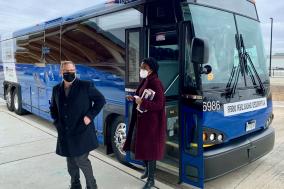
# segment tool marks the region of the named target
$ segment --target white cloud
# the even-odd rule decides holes
[[[270,18],[273,18],[274,22],[273,27],[273,53],[280,52],[284,52],[284,43],[283,45],[284,37],[284,16],[283,12],[284,8],[284,1],[280,0],[279,1],[263,0],[256,0],[256,4],[258,11],[259,16],[262,23],[262,29],[264,38],[265,48],[268,49],[270,48],[270,34],[271,29]]]
[[[273,34],[272,38],[273,42],[273,46],[272,48],[274,53],[284,52],[283,50],[284,48],[284,22],[280,22],[278,21],[273,23]],[[270,48],[271,28],[271,23],[264,23],[260,26],[262,26],[262,28],[264,39],[265,49],[266,47],[267,52],[270,52],[268,51]]]
[[[43,22],[60,16],[67,15],[94,5],[100,3],[105,0],[71,0],[73,1],[65,0],[27,0],[23,1],[13,0],[7,1],[0,1],[0,33],[23,28]]]

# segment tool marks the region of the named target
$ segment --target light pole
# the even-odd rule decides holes
[[[272,54],[272,43],[273,29],[273,18],[269,18],[271,19],[271,29],[270,44],[270,57],[269,72],[269,76],[271,76],[271,68]]]

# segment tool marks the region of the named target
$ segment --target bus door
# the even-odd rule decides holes
[[[180,38],[181,58],[180,56],[181,65],[180,74],[181,72],[180,83],[180,122],[179,120],[180,126],[180,173],[179,177],[181,183],[189,184],[200,188],[204,188],[204,169],[203,146],[203,132],[202,117],[203,113],[202,106],[203,103],[200,85],[198,85],[200,76],[195,70],[199,70],[196,64],[194,65],[191,60],[191,52],[190,52],[193,36],[193,32],[191,22],[187,22],[180,25]]]
[[[142,28],[135,28],[131,29],[127,29],[126,32],[126,64],[125,91],[125,95],[131,95],[133,96],[138,86],[140,80],[139,73],[140,63],[144,56],[145,42],[145,30]],[[128,126],[131,120],[131,118],[133,103],[126,100],[125,117],[125,122],[127,126]],[[134,160],[134,154],[130,152],[127,152],[126,156],[126,160],[129,162],[138,164],[142,165],[142,162]]]
[[[179,173],[179,103],[178,99],[179,93],[179,62],[178,57],[179,53],[177,32],[176,25],[172,25],[174,26],[160,28],[162,27],[151,28],[149,32],[149,56],[155,58],[159,65],[159,70],[158,75],[164,87],[164,94],[166,98],[166,106],[165,110],[166,112],[167,126],[166,131],[167,137],[165,147],[165,153],[163,161],[156,162],[159,168],[176,175],[180,174]]]
[[[165,110],[166,112],[167,126],[166,130],[167,136],[165,147],[165,152],[164,159],[156,163],[160,168],[173,174],[179,175],[179,179],[180,183],[185,183],[202,188],[203,188],[203,153],[202,128],[201,124],[202,118],[202,109],[197,108],[189,101],[180,94],[180,84],[183,71],[183,62],[179,57],[181,49],[183,45],[179,45],[178,33],[176,25],[160,28],[150,28],[149,49],[149,56],[155,58],[159,65],[159,78],[162,82],[165,89],[164,94],[166,98],[166,105]],[[184,40],[181,40],[180,44],[184,43]]]

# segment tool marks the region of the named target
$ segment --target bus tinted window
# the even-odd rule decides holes
[[[172,10],[173,5],[170,2],[166,3],[156,2],[158,3],[153,3],[149,5],[149,8],[148,13],[149,11],[148,19],[148,23],[151,25],[158,25],[171,24],[175,24],[175,16],[173,11]]]
[[[128,52],[129,64],[129,82],[132,83],[137,83],[139,82],[139,78],[140,56],[140,34],[137,30],[137,32],[131,32],[129,35],[128,45],[128,49],[129,53]]]
[[[40,33],[35,33],[30,35],[22,36],[17,38],[16,41],[17,49],[16,47],[15,58],[17,63],[40,63],[44,61],[44,54],[42,53],[42,49],[44,46],[44,32],[38,32]]]
[[[62,38],[62,44],[61,46],[62,50],[61,59],[71,60],[77,64],[86,64],[90,66],[94,66],[99,67],[102,69],[119,69],[119,67],[124,65],[124,51],[123,47],[113,42],[113,38],[106,36],[104,32],[96,29],[96,27],[91,27],[90,24],[84,23],[76,23],[78,24],[67,25],[63,27]],[[96,25],[93,22],[92,25]]]
[[[29,40],[29,36],[20,36],[22,37],[18,37],[16,40],[17,49],[15,53],[15,58],[17,63],[31,63],[31,59],[28,57],[30,57],[29,54],[29,46],[28,48]]]
[[[178,95],[179,73],[178,57],[179,51],[178,46],[177,35],[176,31],[171,31],[157,32],[153,29],[151,33],[150,44],[151,44],[150,49],[150,56],[154,58],[158,61],[159,67],[159,77],[162,82],[164,87],[165,87],[165,95],[168,96],[174,96]]]
[[[45,31],[45,45],[43,49],[43,54],[45,55],[45,59],[46,63],[60,63],[60,55],[61,51],[60,46],[60,27],[56,27],[56,28],[49,29]]]
[[[124,29],[131,28],[141,27],[143,22],[143,17],[142,13],[141,13],[143,9],[141,7],[134,9],[134,8],[114,13],[98,17],[96,20],[90,20],[97,23],[98,27],[102,30],[107,31],[118,39],[123,42],[125,42],[125,33]]]
[[[255,7],[255,6],[252,2],[245,0],[213,0],[215,1],[209,0],[197,0],[197,3],[204,4],[218,8],[224,9],[230,11],[238,13],[252,18],[257,19],[257,13]]]
[[[85,64],[96,67],[101,70],[107,71],[123,77],[125,73],[124,69],[125,65],[125,29],[141,26],[143,17],[142,13],[135,9],[130,9],[95,18],[90,19],[83,22],[64,25],[62,29],[62,42],[61,49],[62,47],[61,59],[67,59],[79,64]],[[125,19],[128,15],[130,19]]]

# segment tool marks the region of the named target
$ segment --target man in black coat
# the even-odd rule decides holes
[[[88,158],[89,152],[97,148],[98,144],[95,127],[93,121],[104,105],[105,101],[104,96],[95,88],[91,82],[83,81],[76,78],[76,69],[75,64],[71,61],[63,61],[61,64],[61,73],[63,77],[63,82],[55,86],[53,89],[50,108],[51,116],[54,120],[54,124],[57,129],[58,133],[56,152],[59,156],[67,157],[67,165],[68,171],[71,177],[71,189],[81,189],[79,168],[81,169],[86,179],[87,189],[97,189],[96,179],[94,178],[91,164]]]

